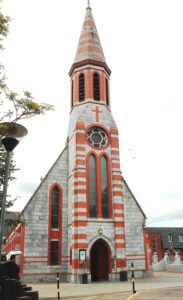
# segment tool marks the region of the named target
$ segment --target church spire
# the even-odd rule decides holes
[[[88,0],[88,5],[87,5],[85,17],[78,45],[74,61],[74,64],[86,60],[92,60],[104,63],[106,63],[105,57],[102,48],[93,17],[92,12],[90,5],[90,1]]]
[[[90,6],[90,2],[88,1],[88,5],[86,9],[86,13],[79,40],[79,42],[75,57],[74,62],[71,67],[69,74],[71,78],[71,108],[81,102],[87,103],[85,102],[89,100],[92,101],[97,101],[101,103],[105,104],[110,108],[109,83],[109,78],[111,72],[107,65],[95,24],[92,14],[92,11]]]

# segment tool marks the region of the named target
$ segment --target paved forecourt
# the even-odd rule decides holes
[[[177,288],[170,288],[154,290],[142,291],[138,292],[135,294],[126,293],[126,292],[114,294],[110,294],[96,296],[92,296],[73,298],[67,298],[67,300],[73,300],[71,299],[78,300],[126,300],[174,300],[178,300],[183,299],[183,287],[179,287]]]
[[[132,284],[130,279],[126,282],[106,282],[100,283],[80,284],[64,283],[60,283],[60,299],[65,299],[63,298],[72,299],[76,298],[90,300],[99,298],[102,299],[117,299],[117,293],[121,300],[126,299],[130,300],[131,299],[146,299],[148,293],[148,300],[150,300],[151,294],[153,300],[156,299],[183,299],[183,273],[178,273],[156,272],[153,277],[149,278],[137,279],[135,283],[136,294],[132,294]],[[40,299],[43,300],[57,299],[57,286],[56,282],[54,283],[44,283],[28,284],[35,290],[39,291]],[[162,298],[158,298],[162,293],[166,294]],[[173,294],[177,295],[178,298],[172,297]],[[168,294],[172,294],[170,298],[168,298]]]

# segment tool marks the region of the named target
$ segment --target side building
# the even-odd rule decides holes
[[[123,177],[120,166],[119,139],[118,129],[111,112],[110,85],[110,76],[111,72],[106,62],[92,13],[91,7],[87,7],[83,25],[75,58],[69,73],[71,84],[71,109],[66,146],[46,175],[22,212],[26,224],[19,229],[20,239],[17,245],[23,253],[20,258],[21,272],[22,276],[29,281],[50,280],[56,277],[54,272],[58,271],[63,280],[77,283],[81,282],[81,274],[85,273],[89,281],[119,280],[121,272],[129,270],[133,261],[136,275],[142,278],[151,268],[151,254],[145,227],[145,215]]]
[[[176,251],[177,252],[179,253],[182,259],[183,259],[183,227],[147,227],[146,229],[148,234],[149,240],[149,244],[151,249],[152,255],[155,253],[157,254],[158,260],[159,261],[164,257],[165,253],[173,252],[174,255]]]

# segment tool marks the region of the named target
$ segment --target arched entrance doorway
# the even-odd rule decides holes
[[[90,252],[90,262],[91,280],[94,281],[104,281],[109,279],[109,261],[110,257],[109,248],[107,244],[103,239],[98,239],[93,245]]]

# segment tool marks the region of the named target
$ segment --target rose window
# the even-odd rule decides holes
[[[97,127],[93,127],[89,129],[87,133],[87,139],[89,143],[93,146],[97,148],[101,148],[106,146],[108,142],[108,137],[106,133],[102,128]]]

